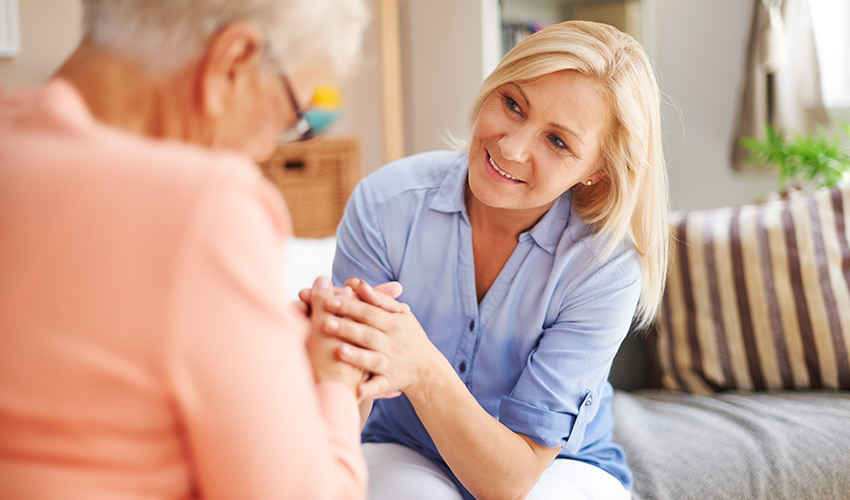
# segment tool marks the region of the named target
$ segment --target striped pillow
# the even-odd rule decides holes
[[[704,394],[725,389],[745,390],[826,388],[850,390],[850,225],[846,214],[850,214],[850,184],[789,201],[777,201],[743,207],[673,214],[674,248],[661,312],[656,321],[657,337],[653,341],[662,387]]]

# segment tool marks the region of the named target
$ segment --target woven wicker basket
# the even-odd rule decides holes
[[[314,139],[306,142],[279,145],[273,155],[260,166],[266,176],[278,187],[285,199],[293,219],[295,236],[306,238],[321,238],[334,235],[348,199],[361,176],[359,161],[359,145],[355,139]]]

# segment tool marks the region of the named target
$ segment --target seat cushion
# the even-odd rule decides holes
[[[850,393],[817,391],[754,393],[729,392],[709,397],[669,391],[644,390],[630,393],[617,391],[614,396],[615,440],[625,449],[628,462],[634,474],[633,500],[711,500],[850,499],[850,411]]]

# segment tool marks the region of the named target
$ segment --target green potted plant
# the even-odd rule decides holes
[[[839,133],[830,138],[821,128],[814,133],[796,134],[790,138],[768,125],[765,129],[765,139],[747,137],[741,138],[741,145],[752,153],[748,160],[767,168],[774,168],[778,170],[778,188],[781,194],[786,197],[793,191],[807,188],[814,189],[833,186],[847,176],[850,171],[850,152],[846,146],[842,145]],[[850,124],[842,124],[843,129],[850,138]]]

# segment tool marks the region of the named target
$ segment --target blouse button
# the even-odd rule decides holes
[[[590,396],[588,396],[585,401],[585,405],[588,406],[590,406],[592,403],[592,397]]]
[[[465,373],[465,372],[467,369],[467,363],[464,361],[462,361],[459,365],[459,369],[460,373]]]
[[[475,325],[475,321],[474,320],[470,320],[469,325],[469,330],[471,331],[473,330]]]

